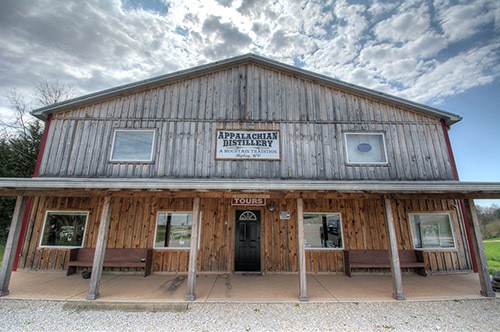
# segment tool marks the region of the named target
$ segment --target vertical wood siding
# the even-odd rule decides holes
[[[232,68],[124,96],[81,108],[54,114],[40,171],[40,176],[120,177],[273,178],[351,180],[367,179],[374,180],[452,180],[453,176],[439,119],[398,108],[276,71],[253,65],[245,65]],[[217,129],[280,129],[282,139],[282,161],[243,161],[215,160],[215,134]],[[153,129],[157,132],[153,163],[127,163],[109,162],[113,130],[118,128]],[[389,165],[376,166],[372,165],[359,166],[346,164],[344,133],[351,131],[385,133]]]
[[[60,198],[39,197],[34,199],[26,236],[19,264],[19,268],[34,269],[63,270],[67,268],[68,249],[39,248],[46,210],[82,210],[89,211],[84,247],[94,247],[97,239],[99,216],[103,206],[97,197],[74,198],[70,197]],[[192,198],[124,197],[113,197],[107,248],[153,248],[157,212],[162,211],[192,211]],[[382,199],[304,199],[304,212],[341,212],[344,249],[388,249],[388,244]],[[234,268],[234,230],[236,210],[246,208],[230,206],[230,198],[201,198],[201,230],[197,269],[202,272],[232,272]],[[457,248],[449,250],[424,251],[426,265],[432,272],[470,270],[472,265],[467,247],[465,231],[460,228],[454,200],[397,200],[393,206],[398,245],[398,249],[413,249],[408,214],[414,212],[450,212]],[[273,213],[261,207],[261,233],[262,271],[267,272],[298,272],[297,247],[296,200],[273,195],[269,200],[277,207]],[[307,272],[318,273],[343,273],[343,250],[309,250],[305,251]],[[189,250],[155,249],[153,259],[153,271],[186,272],[188,267]],[[288,211],[292,217],[288,220],[279,220],[279,211]]]
[[[304,200],[304,212],[340,212],[342,217],[344,249],[388,249],[388,243],[382,199],[335,200]],[[428,270],[433,272],[448,271],[459,271],[470,270],[472,266],[470,259],[470,254],[467,248],[465,230],[461,229],[457,213],[454,207],[457,203],[453,200],[422,200],[397,200],[393,207],[398,245],[398,249],[413,249],[412,239],[408,217],[409,213],[420,212],[447,212],[451,213],[453,231],[458,248],[447,250],[424,251],[424,257]],[[306,250],[307,272],[344,272],[342,250]]]

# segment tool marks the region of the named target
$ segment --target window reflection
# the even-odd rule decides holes
[[[343,248],[343,239],[342,232],[341,217],[339,213],[331,213],[325,214],[304,214],[304,226],[305,248]]]

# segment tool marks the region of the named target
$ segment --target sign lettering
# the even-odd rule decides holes
[[[216,151],[216,159],[242,159],[265,160],[280,160],[280,133],[278,130],[268,131],[244,131],[222,130],[217,130]]]
[[[266,204],[266,199],[264,198],[257,198],[247,197],[249,198],[241,197],[233,197],[232,199],[232,203],[230,203],[234,206],[265,206]]]

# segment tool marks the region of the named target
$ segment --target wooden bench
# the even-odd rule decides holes
[[[345,274],[351,278],[351,268],[363,268],[367,269],[380,268],[391,268],[390,259],[388,250],[344,250],[344,262]],[[413,250],[399,250],[399,259],[401,268],[416,268],[418,274],[422,276],[427,276],[422,252]]]
[[[132,248],[105,249],[105,254],[103,267],[108,268],[144,268],[144,277],[148,276],[151,272],[153,251],[152,249]],[[74,249],[70,249],[70,256],[69,258],[67,275],[75,274],[78,267],[92,267],[93,263],[95,248],[76,248]]]

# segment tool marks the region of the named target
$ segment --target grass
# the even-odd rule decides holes
[[[490,274],[494,270],[500,270],[500,238],[496,238],[494,239],[490,239],[483,241],[483,245],[484,247]]]

